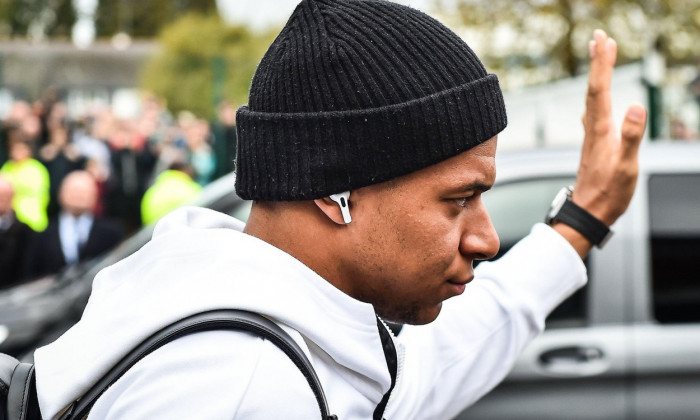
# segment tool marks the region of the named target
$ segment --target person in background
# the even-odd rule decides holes
[[[188,136],[188,144],[190,151],[190,164],[195,168],[196,180],[200,185],[204,186],[211,182],[216,170],[216,157],[210,143],[212,138],[209,123],[203,119],[197,119]]]
[[[9,146],[18,139],[22,139],[30,143],[32,150],[35,150],[40,138],[41,126],[41,120],[36,116],[28,103],[24,101],[18,100],[13,103],[8,113],[0,123],[0,164],[4,164],[9,158]]]
[[[50,135],[50,131],[56,126],[64,124],[69,120],[68,113],[68,108],[66,104],[60,100],[61,93],[58,89],[51,87],[42,94],[40,99],[33,101],[31,105],[32,113],[39,120],[40,127],[36,143],[40,147],[48,143]]]
[[[17,127],[21,132],[26,141],[33,145],[40,144],[42,128],[42,123],[41,116],[37,115],[36,111],[30,104],[25,101],[20,100],[13,103],[9,113],[5,120],[6,125]]]
[[[110,217],[117,218],[123,221],[128,232],[132,232],[141,227],[140,203],[146,190],[148,181],[151,177],[157,158],[146,138],[138,133],[133,125],[127,121],[118,121],[109,139],[109,143],[111,155],[111,168],[110,177],[107,181],[105,191],[105,214]]]
[[[0,176],[0,289],[17,284],[21,278],[21,263],[27,240],[31,230],[27,225],[18,220],[12,207],[12,201],[14,194],[14,190],[11,183],[7,178]]]
[[[95,217],[93,213],[97,199],[97,185],[92,175],[85,171],[73,171],[65,177],[59,191],[59,201],[61,208],[59,215],[51,221],[45,231],[32,235],[23,264],[23,270],[25,278],[33,278],[57,272],[65,266],[72,265],[92,258],[116,246],[122,238],[122,231],[118,226],[106,219]]]
[[[174,162],[169,169],[158,175],[155,182],[146,192],[141,203],[141,209],[142,221],[144,225],[155,223],[163,216],[172,210],[189,202],[201,192],[201,186],[193,180],[193,174],[194,172],[192,168],[180,162]]]
[[[189,111],[182,111],[178,117],[178,124],[181,131],[180,135],[186,146],[188,164],[194,169],[194,178],[200,185],[204,186],[210,182],[216,170],[216,160],[212,148],[209,143],[211,135],[209,124],[204,120],[197,117]]]
[[[223,101],[217,109],[217,119],[212,125],[212,130],[214,137],[213,147],[216,155],[216,171],[214,177],[218,178],[228,173],[232,172],[235,168],[235,162],[237,141],[236,122],[236,108],[229,102]]]
[[[118,124],[117,119],[110,108],[101,108],[97,107],[89,115],[84,122],[83,129],[74,133],[74,140],[76,145],[81,152],[89,160],[85,169],[94,176],[98,184],[98,201],[95,212],[96,215],[101,216],[105,214],[106,201],[108,182],[110,179],[112,168],[112,154],[108,144],[108,140],[113,134]]]
[[[37,232],[43,231],[48,223],[47,208],[49,201],[50,180],[48,171],[43,164],[33,158],[32,145],[24,139],[20,137],[14,139],[9,146],[9,159],[0,169],[0,174],[6,176],[12,184],[15,191],[15,196],[13,202],[13,207],[18,219],[26,224]]]
[[[48,217],[51,218],[58,214],[60,207],[57,199],[59,187],[66,176],[73,171],[85,169],[87,164],[87,160],[69,139],[69,131],[67,127],[63,125],[59,125],[52,128],[49,134],[48,143],[39,150],[38,159],[48,170],[50,182],[49,193],[49,203],[47,211]]]
[[[90,161],[88,165],[92,167],[97,181],[102,184],[107,180],[110,174],[110,150],[105,141],[109,136],[109,131],[111,115],[107,110],[100,110],[83,119],[79,129],[74,131],[72,139],[73,143],[80,153]]]

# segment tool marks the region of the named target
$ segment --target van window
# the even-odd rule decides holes
[[[668,174],[650,176],[649,183],[650,237],[653,301],[654,317],[661,323],[677,323],[700,322],[700,174]]]
[[[498,254],[494,259],[499,258],[521,239],[527,235],[535,224],[543,221],[553,199],[559,190],[563,187],[574,184],[575,179],[567,177],[558,177],[554,178],[539,178],[508,183],[498,184],[491,190],[483,195],[483,199],[501,242],[501,247]],[[572,295],[551,313],[546,322],[548,328],[574,327],[586,325],[587,315],[587,286]]]

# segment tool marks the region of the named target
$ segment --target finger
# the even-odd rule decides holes
[[[646,125],[647,115],[646,109],[640,104],[634,104],[628,108],[622,125],[621,140],[621,151],[623,158],[636,158]]]
[[[594,39],[591,45],[592,57],[586,100],[586,116],[587,122],[586,126],[589,134],[596,138],[601,137],[606,137],[612,129],[612,118],[610,89],[613,70],[617,52],[617,44],[601,30],[595,30]],[[597,142],[593,141],[586,147],[594,147]]]
[[[606,34],[603,30],[597,29],[594,33],[594,39],[590,42],[589,47],[591,54],[591,67],[589,75],[589,87],[596,91],[609,86],[611,77],[617,54],[617,45],[615,41]]]

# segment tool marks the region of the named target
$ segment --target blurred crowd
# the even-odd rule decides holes
[[[138,114],[131,118],[119,118],[109,107],[96,105],[80,116],[71,117],[64,102],[49,99],[35,102],[15,101],[6,117],[0,121],[0,288],[56,271],[63,267],[92,257],[114,246],[124,237],[146,224],[153,223],[170,210],[194,198],[203,186],[234,169],[236,140],[235,108],[227,102],[220,104],[214,124],[185,111],[173,116],[159,99],[153,96],[144,96]]]

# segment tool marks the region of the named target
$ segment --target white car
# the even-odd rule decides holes
[[[640,161],[640,175],[635,194],[627,213],[613,226],[614,236],[601,250],[595,249],[586,260],[590,283],[566,301],[549,316],[545,332],[524,349],[507,379],[492,392],[460,415],[456,419],[700,419],[700,144],[655,142],[642,145]],[[497,184],[483,196],[501,240],[501,254],[526,234],[534,223],[542,222],[552,200],[560,188],[574,183],[579,154],[572,150],[534,150],[497,155]]]

